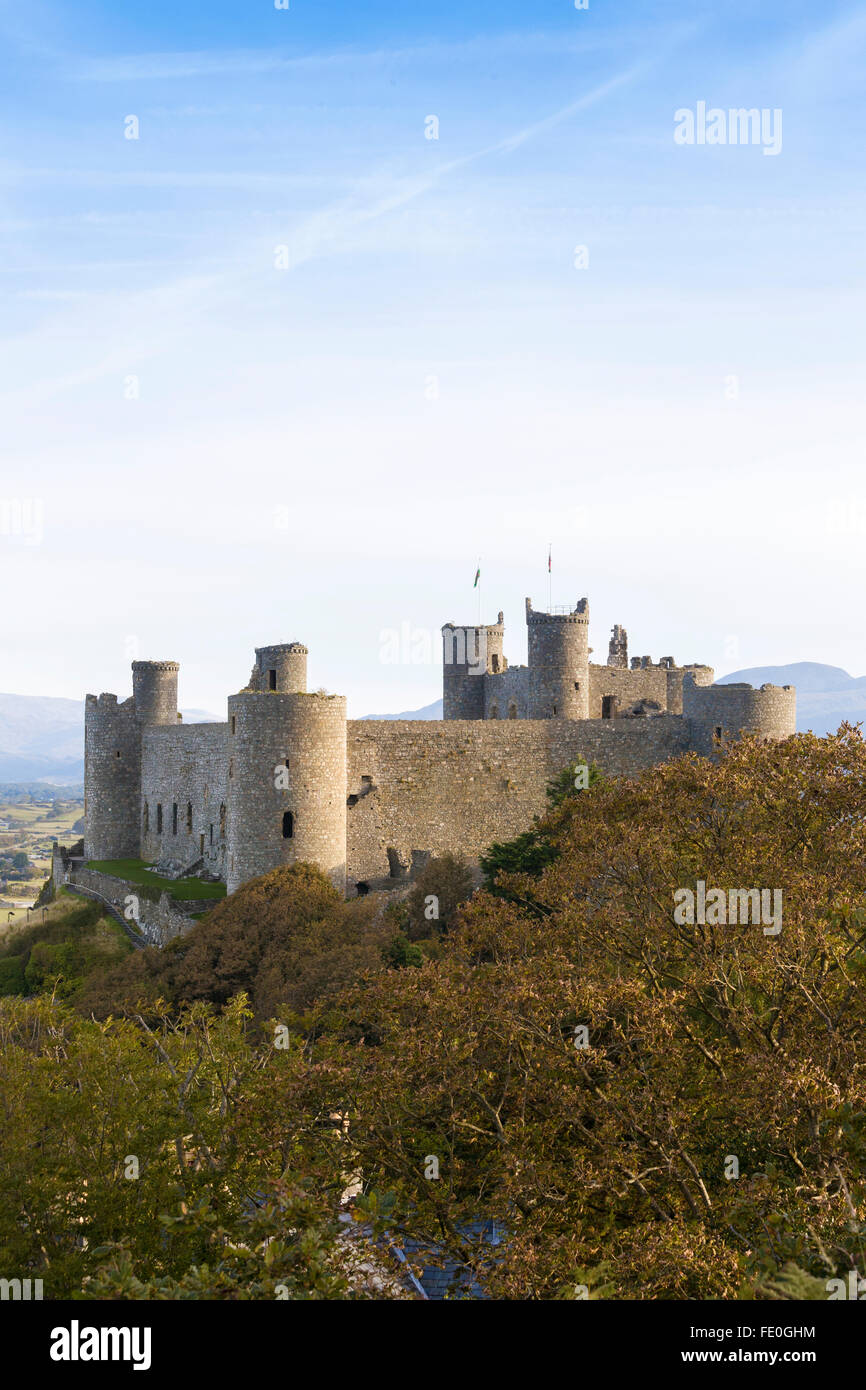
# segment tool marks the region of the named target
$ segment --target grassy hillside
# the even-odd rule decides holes
[[[32,995],[51,990],[57,997],[76,1000],[90,975],[118,963],[134,949],[119,924],[105,914],[100,904],[79,898],[61,889],[56,902],[33,912],[30,923],[9,927],[0,942],[0,995]]]

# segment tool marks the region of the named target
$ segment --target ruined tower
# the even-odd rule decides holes
[[[256,648],[256,664],[251,675],[250,688],[259,692],[304,693],[307,688],[307,664],[308,648],[299,642]]]
[[[450,623],[443,626],[443,716],[446,720],[463,719],[483,719],[485,711],[485,675],[502,673],[508,666],[503,654],[504,640],[504,614],[500,611],[496,623],[477,627],[458,627]]]
[[[612,630],[612,634],[609,643],[608,666],[623,669],[628,669],[628,643],[626,630],[617,623]]]

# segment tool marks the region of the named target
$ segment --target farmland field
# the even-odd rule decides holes
[[[81,837],[81,829],[74,829],[83,816],[83,799],[79,796],[68,797],[53,789],[45,795],[24,793],[0,798],[0,929],[25,920],[27,907],[32,905],[50,872],[51,848],[54,840],[69,846]],[[26,855],[27,862],[22,872],[15,863],[12,856]]]

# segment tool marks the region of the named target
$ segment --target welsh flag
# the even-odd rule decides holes
[[[480,579],[480,575],[481,571],[479,566],[476,571],[473,588],[477,587]]]

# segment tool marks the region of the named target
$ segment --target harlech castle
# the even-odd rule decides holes
[[[224,880],[229,891],[277,866],[312,860],[349,894],[409,877],[429,856],[452,851],[473,859],[488,846],[526,830],[545,807],[546,783],[564,768],[583,759],[614,775],[628,775],[690,750],[707,755],[743,731],[781,739],[795,730],[795,689],[713,684],[713,669],[701,664],[678,666],[672,658],[628,657],[626,631],[614,627],[606,665],[590,662],[588,600],[582,599],[572,610],[536,611],[527,598],[528,665],[512,667],[505,660],[503,614],[492,626],[443,628],[444,718],[440,721],[347,720],[345,697],[307,691],[307,648],[298,642],[259,648],[248,685],[228,699],[226,723],[183,724],[177,708],[178,663],[170,661],[134,661],[132,697],[121,703],[112,693],[86,697],[84,860],[141,859],[171,873],[201,874]]]

